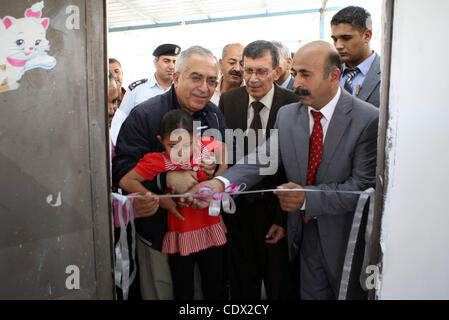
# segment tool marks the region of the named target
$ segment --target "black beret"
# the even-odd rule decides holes
[[[173,44],[162,44],[155,49],[153,53],[153,56],[158,57],[162,55],[175,56],[176,56],[181,52],[181,48],[177,45]]]

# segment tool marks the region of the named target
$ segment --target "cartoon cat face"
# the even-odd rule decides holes
[[[49,19],[45,18],[41,20],[32,18],[24,18],[16,19],[12,17],[4,17],[0,23],[2,24],[2,41],[3,51],[0,56],[0,60],[6,59],[9,64],[15,67],[23,67],[29,59],[31,59],[49,50],[49,42],[46,38],[46,30],[49,25]]]

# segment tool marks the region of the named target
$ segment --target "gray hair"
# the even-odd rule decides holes
[[[273,44],[277,47],[278,47],[281,54],[284,58],[286,60],[290,58],[291,58],[291,53],[288,47],[280,42],[278,41],[272,41]]]
[[[175,67],[175,72],[180,74],[182,75],[185,71],[187,68],[187,61],[190,56],[194,54],[195,54],[207,57],[212,57],[216,63],[217,65],[217,73],[219,70],[218,63],[217,59],[210,50],[200,46],[193,46],[181,52],[176,62]]]
[[[239,45],[243,47],[245,47],[240,43],[230,43],[232,44],[228,44],[223,47],[222,52],[222,58],[224,58],[226,56],[228,48],[231,46],[235,45]]]
[[[337,68],[341,71],[342,67],[341,57],[340,56],[337,51],[333,50],[331,50],[326,60],[324,71],[324,79],[327,79],[329,75],[333,70]]]

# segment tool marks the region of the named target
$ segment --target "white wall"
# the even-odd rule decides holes
[[[382,225],[381,244],[384,253],[382,283],[378,295],[380,299],[449,299],[449,196],[448,192],[449,172],[449,66],[447,62],[449,49],[447,34],[449,27],[449,0],[424,1],[420,0],[396,0],[394,11],[390,97],[390,118],[388,130],[390,147],[387,151],[388,165],[390,169]]]

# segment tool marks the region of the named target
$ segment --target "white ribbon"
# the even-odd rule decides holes
[[[368,265],[371,248],[371,238],[373,225],[374,209],[374,197],[375,191],[372,187],[364,191],[354,191],[324,190],[303,188],[289,189],[270,189],[262,190],[242,191],[247,187],[243,184],[236,189],[228,189],[220,193],[214,193],[209,187],[205,186],[195,194],[173,195],[165,195],[157,197],[163,197],[184,198],[188,197],[203,198],[211,198],[209,209],[209,215],[214,216],[218,216],[220,212],[220,207],[223,206],[223,211],[230,214],[235,213],[236,209],[235,202],[230,195],[236,195],[257,193],[270,192],[290,192],[294,191],[311,192],[339,193],[360,195],[357,203],[346,251],[338,299],[341,300],[347,298],[347,293],[349,281],[357,239],[363,214],[363,210],[367,200],[370,198],[369,210],[365,235],[365,251],[362,270],[360,277],[360,281],[362,288],[366,291],[368,290],[366,283],[367,275],[365,271]],[[140,197],[138,194],[132,197]]]
[[[369,197],[370,199],[369,209],[365,234],[365,253],[360,278],[359,280],[363,290],[367,291],[366,282],[366,269],[370,259],[369,259],[371,248],[371,239],[373,223],[374,209],[374,197],[375,191],[373,187],[361,192],[357,203],[349,238],[348,241],[341,280],[338,300],[344,300],[347,298],[347,294],[349,282],[353,261],[353,259],[360,227],[363,215],[363,210]]]
[[[137,266],[135,258],[136,244],[135,236],[134,215],[133,207],[129,197],[115,193],[112,193],[112,199],[116,199],[119,203],[118,208],[118,214],[120,225],[120,237],[115,247],[115,284],[122,289],[123,297],[124,300],[128,300],[129,288],[135,278]],[[131,246],[132,251],[131,254],[131,258],[134,266],[132,274],[130,276],[130,265],[131,263],[126,228],[123,217],[123,207],[125,206],[127,214],[127,219],[131,225],[131,230],[132,234],[131,237],[132,241]]]

